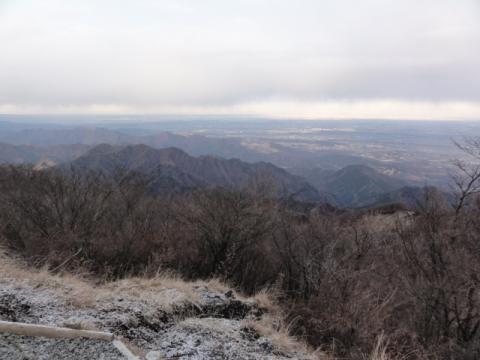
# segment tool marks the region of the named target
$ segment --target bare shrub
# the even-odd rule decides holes
[[[260,201],[242,192],[218,189],[212,190],[199,190],[185,196],[176,205],[176,220],[182,236],[174,246],[181,255],[176,261],[176,267],[191,277],[199,277],[204,278],[214,276],[231,282],[248,293],[252,293],[260,289],[271,280],[269,258],[264,256],[268,253],[268,237],[272,230],[274,209],[271,200]]]

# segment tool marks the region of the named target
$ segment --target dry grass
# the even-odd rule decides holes
[[[185,304],[197,304],[199,301],[199,297],[191,283],[187,283],[178,277],[169,275],[158,275],[151,278],[134,277],[120,280],[104,284],[100,289],[102,302],[110,301],[116,298],[139,299],[143,302],[162,309],[166,311],[172,310],[174,306]]]
[[[326,360],[333,359],[329,355],[318,350],[313,350],[307,346],[305,342],[290,336],[290,328],[291,324],[286,323],[281,315],[277,313],[264,315],[260,320],[244,320],[242,324],[244,328],[252,329],[261,336],[268,338],[275,347],[280,350],[286,352],[293,352],[299,354],[307,354],[307,359],[316,360]]]
[[[258,293],[254,298],[248,298],[230,288],[224,283],[217,279],[201,280],[190,282],[185,281],[179,276],[169,272],[159,273],[152,277],[132,277],[96,285],[88,278],[87,274],[52,273],[45,267],[34,271],[19,260],[0,252],[0,271],[2,275],[0,282],[14,282],[19,285],[23,284],[38,288],[59,289],[58,293],[65,301],[69,305],[79,308],[94,307],[96,303],[105,303],[120,298],[138,300],[169,312],[173,307],[183,304],[198,304],[201,300],[197,288],[207,288],[214,292],[223,293],[232,291],[235,297],[243,301],[250,301],[269,312],[276,312],[279,308],[272,301],[269,293],[265,291]]]
[[[215,291],[224,292],[228,291],[228,287],[217,280],[186,282],[179,277],[169,273],[158,274],[152,278],[142,277],[132,277],[102,284],[96,285],[84,274],[74,274],[64,273],[54,274],[48,271],[46,267],[33,271],[17,259],[13,259],[2,252],[0,256],[0,271],[2,275],[0,282],[7,283],[15,282],[17,286],[27,285],[36,288],[58,289],[58,294],[68,305],[78,308],[94,307],[96,304],[108,302],[118,298],[138,300],[169,312],[175,305],[186,304],[197,304],[200,300],[196,287],[204,286]]]
[[[255,294],[252,298],[251,298],[258,307],[259,308],[265,310],[271,314],[281,314],[281,308],[277,302],[273,300],[278,298],[278,294],[276,294],[273,290],[269,289],[265,289]]]
[[[382,333],[377,339],[377,341],[374,348],[372,352],[368,358],[368,360],[396,360],[389,356],[387,352],[388,342],[384,335]],[[396,359],[399,360],[401,359]]]
[[[21,267],[19,261],[15,261],[13,258],[9,257],[0,249],[0,272],[2,275],[0,281],[5,281],[10,278],[20,279],[25,276],[26,270]]]
[[[53,274],[45,267],[33,270],[29,268],[19,260],[9,257],[3,251],[0,255],[0,273],[3,275],[0,281],[5,283],[14,281],[19,287],[23,284],[37,288],[57,289],[59,293],[68,305],[80,308],[85,307],[91,307],[95,304],[96,298],[96,290],[92,284],[84,278],[84,274],[78,274],[74,275],[66,273],[58,274]]]

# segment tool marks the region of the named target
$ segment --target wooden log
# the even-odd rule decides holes
[[[44,325],[30,324],[14,322],[0,321],[0,332],[1,332],[34,337],[36,336],[50,338],[85,338],[112,341],[114,340],[114,335],[107,332],[84,330],[79,330],[67,328],[48,326]]]

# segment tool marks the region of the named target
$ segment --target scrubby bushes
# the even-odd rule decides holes
[[[5,167],[0,169],[0,243],[8,250],[21,255],[37,266],[48,264],[53,271],[84,269],[99,277],[117,278],[132,274],[145,274],[171,269],[190,279],[218,277],[251,294],[266,288],[271,290],[285,309],[292,333],[306,338],[311,345],[328,350],[341,357],[359,359],[373,350],[379,336],[388,339],[388,353],[406,359],[474,359],[480,357],[480,275],[480,209],[473,194],[459,206],[450,207],[433,195],[426,198],[414,214],[404,211],[347,213],[329,212],[324,208],[300,207],[265,196],[260,192],[251,193],[219,189],[205,189],[177,195],[151,194],[149,179],[136,174],[119,172],[114,176],[63,170],[35,171],[29,168]]]
[[[74,170],[66,171],[35,171],[29,168],[8,167],[0,170],[0,212],[3,243],[10,249],[18,251],[37,265],[47,263],[54,268],[62,264],[67,268],[81,266],[98,273],[118,276],[131,271],[135,272],[142,271],[162,245],[158,232],[161,209],[158,202],[148,195],[148,190],[142,177],[132,174],[107,179],[99,173],[81,173]]]

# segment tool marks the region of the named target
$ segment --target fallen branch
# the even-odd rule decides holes
[[[140,360],[140,358],[133,354],[127,346],[121,341],[117,339],[113,341],[113,344],[119,352],[123,355],[129,360]]]
[[[58,270],[65,265],[75,257],[81,253],[83,249],[84,248],[80,248],[77,252],[70,257],[68,258],[59,265],[57,266],[53,269],[50,271],[53,273]]]

